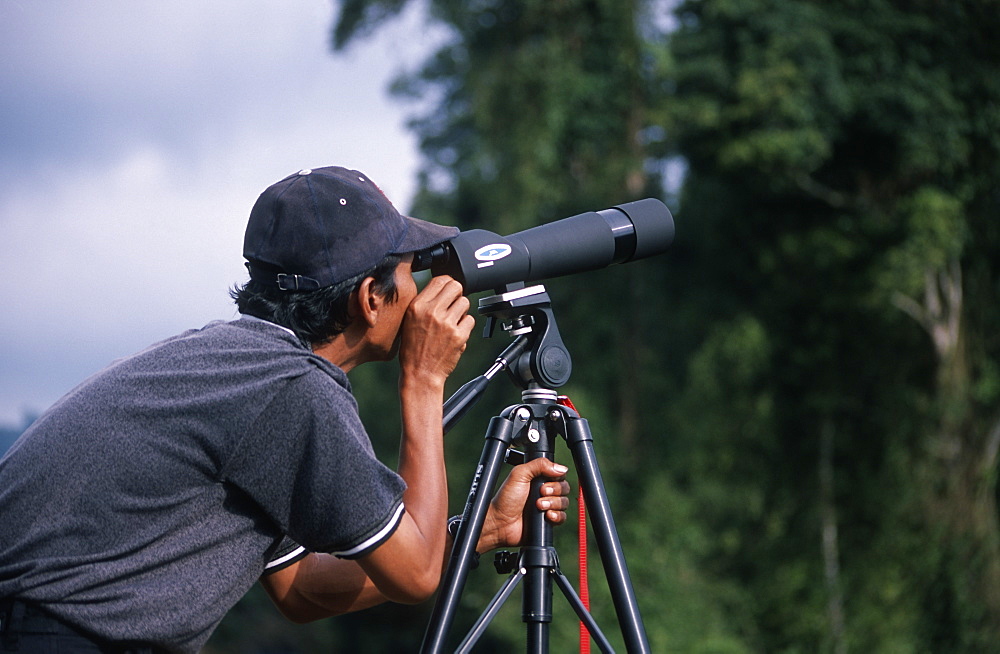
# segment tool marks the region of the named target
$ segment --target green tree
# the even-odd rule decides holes
[[[773,402],[772,480],[763,484],[766,521],[785,516],[775,529],[801,528],[781,535],[792,550],[770,542],[755,565],[749,565],[750,539],[743,539],[724,567],[752,587],[779,591],[759,604],[757,619],[767,651],[797,647],[876,650],[994,651],[1000,641],[1000,551],[997,547],[996,464],[1000,409],[997,385],[998,198],[995,181],[1000,170],[1000,52],[991,37],[1000,16],[991,2],[793,2],[710,0],[684,3],[678,10],[679,30],[671,40],[677,86],[670,112],[675,147],[690,163],[680,215],[722,236],[698,252],[711,257],[713,292],[738,324],[761,324],[771,351],[764,378],[732,393],[767,392]],[[820,533],[840,524],[834,547],[821,547]],[[722,360],[713,374],[729,376],[733,363]],[[815,533],[812,555],[800,536]],[[785,613],[794,605],[799,621]]]

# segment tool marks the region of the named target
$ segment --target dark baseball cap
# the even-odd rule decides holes
[[[460,230],[401,215],[377,186],[364,173],[339,167],[325,167],[299,171],[270,186],[260,195],[251,212],[245,235],[243,252],[251,279],[287,290],[310,290],[336,284],[372,269],[390,254],[403,254],[427,248],[457,236]]]

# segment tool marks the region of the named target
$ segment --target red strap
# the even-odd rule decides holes
[[[578,537],[579,551],[578,555],[580,596],[581,601],[588,612],[590,611],[589,588],[587,566],[587,539],[586,508],[582,485],[578,490]],[[590,634],[585,624],[581,621],[579,625],[580,647],[581,654],[590,654]],[[574,411],[578,411],[568,396],[558,396],[557,403]]]
[[[580,598],[585,608],[590,612],[589,589],[587,570],[587,538],[586,511],[583,490],[581,486],[578,495],[578,530],[579,552],[578,560],[579,566]],[[580,648],[581,654],[590,654],[590,638],[589,631],[581,620],[580,625]]]

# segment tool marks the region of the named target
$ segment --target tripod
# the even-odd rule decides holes
[[[492,378],[505,367],[513,381],[522,388],[521,403],[509,407],[491,419],[441,587],[422,644],[421,653],[442,652],[469,572],[476,565],[475,552],[487,512],[491,493],[503,463],[554,457],[556,438],[564,437],[573,457],[628,653],[650,651],[595,454],[588,424],[575,410],[558,404],[555,389],[569,380],[571,360],[558,332],[548,295],[542,286],[525,287],[508,285],[505,292],[479,300],[479,313],[487,316],[486,335],[491,335],[499,319],[504,330],[516,337],[487,372],[464,385],[444,405],[444,428],[446,432],[474,405]],[[527,625],[527,653],[547,654],[552,618],[552,585],[554,581],[602,651],[613,652],[611,645],[559,567],[558,555],[553,545],[552,525],[546,521],[540,510],[525,521],[525,544],[516,555],[499,551],[496,562],[498,572],[511,574],[455,651],[468,653],[517,586],[523,581],[522,620]],[[534,479],[531,496],[536,497],[544,479]],[[523,454],[510,448],[523,447]]]

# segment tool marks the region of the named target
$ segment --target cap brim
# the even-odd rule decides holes
[[[393,254],[402,254],[424,250],[457,236],[460,232],[459,228],[448,226],[444,226],[408,216],[403,216],[407,227],[406,232],[400,242],[393,250]]]

